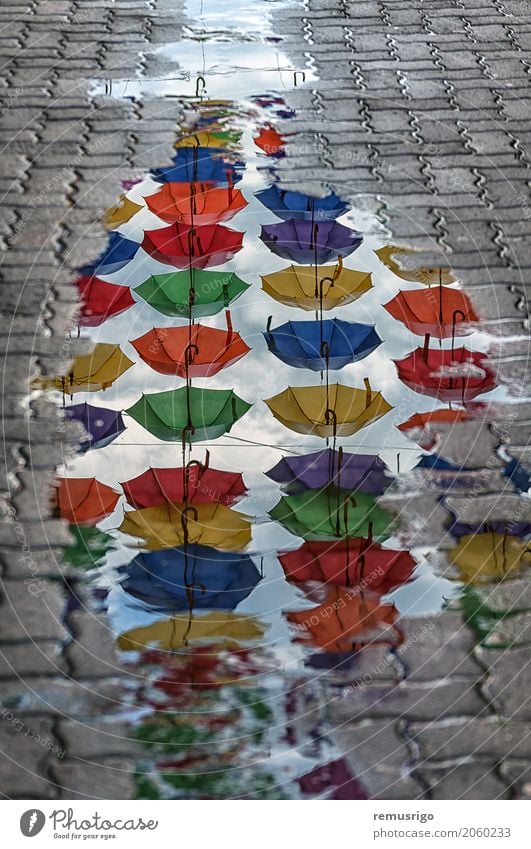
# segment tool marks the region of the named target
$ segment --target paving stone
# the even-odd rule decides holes
[[[530,723],[514,721],[504,722],[494,717],[471,718],[450,718],[440,721],[425,723],[410,723],[407,728],[407,735],[419,749],[418,761],[422,764],[425,760],[444,761],[455,761],[466,758],[489,758],[493,760],[504,758],[517,757],[527,759],[531,758],[531,727]]]
[[[417,769],[416,773],[429,787],[429,798],[435,800],[445,800],[450,798],[458,800],[472,800],[509,799],[511,795],[506,783],[497,774],[497,766],[495,762],[483,764],[462,764],[445,767],[438,767]]]
[[[40,639],[61,641],[66,638],[67,633],[62,621],[64,606],[64,596],[59,586],[39,576],[38,563],[33,559],[33,554],[28,551],[28,562],[32,576],[22,580],[2,579],[0,586],[2,601],[1,631],[3,639],[14,640]]]
[[[36,641],[27,641],[16,643],[1,642],[0,647],[0,677],[48,675],[58,674],[66,669],[66,664],[62,655],[62,643],[40,639]]]
[[[400,623],[404,638],[403,642],[396,650],[397,659],[405,666],[409,681],[430,681],[437,677],[441,679],[449,678],[454,674],[462,676],[479,677],[480,671],[473,653],[475,642],[474,636],[464,624],[462,614],[445,611],[442,616],[425,616],[405,619]]]
[[[53,769],[53,775],[62,788],[64,797],[69,800],[96,799],[123,799],[132,798],[134,793],[134,781],[135,761],[126,758],[110,757],[97,762],[64,759],[56,764]]]
[[[58,788],[47,777],[48,763],[52,758],[57,759],[57,754],[50,750],[52,746],[61,746],[53,733],[53,722],[50,718],[29,717],[1,707],[0,712],[0,761],[2,777],[2,790],[9,799],[53,799],[59,796]]]

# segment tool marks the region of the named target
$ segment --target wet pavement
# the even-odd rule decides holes
[[[5,415],[6,503],[3,535],[2,766],[10,798],[527,798],[529,794],[529,490],[526,276],[527,179],[525,89],[529,67],[520,4],[420,4],[404,11],[396,3],[252,3],[244,16],[230,4],[156,2],[149,15],[135,2],[85,5],[45,2],[5,14],[13,33],[4,44],[11,65],[2,118],[13,175],[8,175],[3,276],[6,319]],[[63,33],[51,46],[41,34],[52,24]]]

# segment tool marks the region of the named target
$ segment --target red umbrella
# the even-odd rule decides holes
[[[53,505],[59,508],[59,516],[73,524],[84,525],[90,525],[95,523],[112,513],[121,494],[108,486],[97,481],[93,476],[89,478],[60,478],[56,481],[52,498]]]
[[[442,285],[434,288],[400,291],[396,297],[383,306],[395,318],[403,323],[414,333],[420,335],[431,334],[439,338],[443,338],[468,334],[474,329],[469,324],[479,320],[469,299],[462,291],[446,287]]]
[[[81,307],[79,316],[77,320],[78,325],[88,327],[95,327],[100,325],[107,319],[123,312],[135,304],[128,286],[123,286],[109,283],[91,275],[82,275],[75,281],[81,300]]]
[[[186,183],[166,182],[156,193],[145,198],[147,205],[151,211],[163,220],[169,223],[179,222],[189,226],[214,224],[218,222],[229,220],[248,204],[240,190],[234,190],[231,185],[225,188],[213,188],[210,184],[200,183]]]
[[[201,269],[222,264],[231,259],[242,247],[243,233],[231,229],[218,224],[190,228],[186,224],[174,223],[167,227],[155,230],[145,231],[142,247],[145,251],[159,261],[177,268],[185,268],[189,267]]]
[[[399,377],[408,387],[419,393],[448,401],[460,400],[464,403],[480,394],[488,392],[496,387],[496,375],[485,363],[486,353],[475,351],[470,351],[464,347],[444,350],[431,349],[427,347],[428,338],[423,348],[418,348],[403,359],[395,362]]]
[[[159,373],[187,377],[208,377],[214,375],[224,368],[233,364],[247,354],[250,349],[237,332],[233,332],[229,312],[226,311],[227,330],[196,324],[188,326],[165,328],[154,328],[131,343],[144,361]]]
[[[272,127],[263,127],[259,132],[258,136],[254,137],[254,143],[264,152],[268,155],[277,155],[284,150],[283,149],[285,141],[281,135]]]

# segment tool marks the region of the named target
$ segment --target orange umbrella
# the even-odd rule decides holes
[[[469,322],[477,322],[478,318],[468,297],[460,290],[447,288],[441,285],[435,288],[400,291],[396,297],[383,306],[396,319],[402,322],[414,333],[420,335],[431,334],[438,338],[443,338],[471,333],[473,329]]]
[[[276,130],[271,127],[265,127],[260,130],[258,135],[254,139],[254,143],[263,151],[268,155],[277,155],[283,151],[285,141],[281,135]]]
[[[248,204],[240,190],[234,188],[230,185],[225,188],[214,188],[204,183],[190,183],[166,182],[156,193],[145,198],[147,205],[151,211],[163,220],[171,224],[178,222],[191,226],[213,224],[229,220]]]
[[[233,364],[247,354],[250,349],[237,332],[232,331],[230,312],[226,311],[227,330],[196,324],[189,326],[166,328],[154,328],[131,343],[144,361],[159,373],[187,377],[208,377],[214,375],[224,368]]]
[[[58,508],[60,517],[74,524],[81,525],[89,525],[97,522],[112,513],[120,496],[119,492],[91,477],[89,478],[59,478],[55,484],[52,502]]]

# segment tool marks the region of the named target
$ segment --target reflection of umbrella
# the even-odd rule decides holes
[[[120,636],[117,642],[119,648],[124,651],[137,651],[150,645],[167,651],[180,649],[190,642],[199,640],[222,641],[230,646],[238,645],[237,641],[257,640],[263,636],[264,629],[254,617],[240,615],[232,613],[214,612],[202,615],[190,616],[188,614],[157,621],[148,626],[131,629]]]
[[[361,492],[353,493],[349,490],[339,490],[331,487],[318,491],[309,490],[295,495],[283,496],[269,513],[272,519],[278,521],[294,534],[306,539],[320,539],[329,537],[366,536],[382,537],[389,534],[390,530],[391,515],[377,505],[374,496]]]
[[[206,609],[232,610],[243,601],[260,581],[260,575],[251,558],[247,555],[224,552],[201,545],[191,545],[186,548],[175,548],[163,551],[139,554],[128,564],[119,568],[118,573],[126,578],[120,585],[125,591],[155,608],[169,610]]]
[[[236,551],[243,549],[251,540],[251,524],[245,516],[218,503],[198,504],[187,507],[184,503],[178,502],[173,503],[165,502],[164,504],[125,513],[120,529],[122,533],[139,538],[143,541],[141,547],[156,550],[194,543],[199,543],[223,550]]]
[[[238,131],[218,130],[214,132],[206,130],[199,130],[195,132],[188,134],[177,139],[173,146],[175,149],[195,147],[214,148],[220,149],[229,147],[232,144],[237,143],[242,133]]]
[[[243,233],[231,229],[217,224],[190,228],[189,226],[176,223],[164,228],[144,231],[142,246],[145,251],[160,262],[179,268],[198,268],[202,269],[215,265],[220,265],[230,260],[242,247]]]
[[[297,779],[300,789],[305,795],[322,797],[326,793],[326,798],[336,800],[364,800],[369,798],[367,794],[359,780],[353,777],[345,757],[324,764],[320,764],[309,772]]]
[[[330,320],[318,321],[290,321],[274,329],[268,329],[264,334],[269,350],[281,360],[291,366],[301,368],[308,368],[314,371],[323,371],[327,369],[341,369],[346,365],[363,359],[375,350],[382,342],[372,325],[350,323],[335,318]]]
[[[132,366],[133,362],[123,353],[118,345],[103,343],[97,343],[90,354],[75,358],[67,374],[62,376],[36,378],[33,384],[36,388],[47,389],[56,388],[71,396],[77,392],[101,391],[110,387],[114,381]]]
[[[260,130],[258,136],[254,137],[254,142],[266,155],[276,156],[285,154],[283,148],[285,141],[281,135],[272,127],[265,127]]]
[[[322,221],[328,221],[333,220],[342,215],[349,209],[349,204],[341,200],[341,198],[332,192],[329,196],[318,198],[297,192],[284,190],[274,184],[255,193],[255,197],[270,210],[283,220],[294,219]]]
[[[198,225],[206,225],[229,220],[248,204],[240,191],[230,188],[213,188],[201,183],[165,183],[158,192],[145,198],[148,208],[161,219],[169,223],[179,222],[189,226]]]
[[[307,310],[328,310],[351,303],[372,288],[371,274],[344,268],[339,264],[335,266],[319,266],[315,267],[291,266],[283,270],[262,276],[262,287],[265,292],[281,303]]]
[[[346,489],[354,489],[377,495],[381,495],[392,479],[386,475],[386,466],[378,456],[366,454],[346,454],[341,447],[338,452],[329,448],[324,450],[308,454],[283,457],[266,475],[276,482],[288,485],[289,492],[294,493],[308,489],[319,489],[330,484]]]
[[[192,460],[185,468],[150,468],[141,474],[121,484],[128,503],[138,509],[154,506],[165,501],[174,502],[186,501],[194,504],[218,502],[230,506],[247,491],[241,474],[214,469]]]
[[[86,403],[80,403],[64,409],[64,419],[81,422],[88,434],[88,439],[80,441],[79,450],[82,453],[92,448],[102,448],[109,444],[121,434],[125,429],[121,413],[115,410],[90,405]]]
[[[495,388],[496,381],[494,372],[485,365],[485,353],[478,351],[470,351],[464,347],[442,350],[425,348],[418,348],[405,358],[395,362],[400,380],[413,390],[421,394],[432,396],[447,401],[458,400],[467,401],[483,393],[488,392]]]
[[[166,315],[196,318],[213,315],[228,307],[229,303],[237,298],[250,287],[232,272],[215,272],[198,270],[193,272],[192,285],[189,272],[184,271],[151,276],[134,291],[158,311]]]
[[[225,151],[221,148],[199,147],[183,147],[178,149],[176,156],[172,160],[172,166],[155,169],[151,172],[154,178],[160,182],[208,182],[214,185],[222,186],[235,183],[240,180],[243,163],[227,160]]]
[[[397,425],[398,430],[406,433],[409,438],[413,439],[423,448],[427,450],[433,448],[436,443],[436,438],[430,428],[430,424],[445,423],[452,424],[468,420],[470,415],[468,410],[452,410],[445,408],[429,412],[415,414],[399,425]]]
[[[82,526],[72,523],[69,527],[69,532],[74,538],[73,544],[64,548],[62,554],[62,559],[65,564],[73,567],[85,569],[92,569],[103,559],[116,542],[114,538],[96,527]]]
[[[523,542],[513,536],[506,534],[491,532],[467,535],[461,537],[458,544],[449,552],[450,561],[457,566],[460,580],[469,583],[479,583],[483,581],[490,581],[507,577],[512,577],[526,567],[531,566],[531,544]]]
[[[120,314],[135,304],[128,286],[122,286],[106,282],[94,276],[80,276],[75,282],[79,292],[81,300],[80,314],[77,319],[78,325],[93,327],[101,325],[104,321],[113,316]]]
[[[337,541],[315,541],[305,542],[300,548],[279,555],[280,562],[288,579],[295,582],[318,581],[324,583],[346,586],[353,586],[363,582],[364,587],[381,594],[385,594],[409,581],[415,568],[415,562],[408,551],[400,551],[384,548],[376,542],[360,538],[348,538]]]
[[[118,233],[113,233],[109,234],[108,246],[96,260],[80,269],[81,275],[99,275],[103,274],[107,275],[118,271],[127,265],[135,256],[140,246],[139,243],[128,239]]]
[[[391,301],[384,305],[386,310],[396,319],[404,323],[411,332],[420,335],[430,334],[438,338],[443,338],[468,334],[473,330],[469,323],[479,321],[468,297],[462,291],[441,286],[431,289],[401,291]]]
[[[115,206],[110,208],[106,211],[104,220],[105,226],[109,229],[113,229],[127,222],[138,212],[143,208],[142,205],[135,203],[124,195],[122,195],[119,201]]]
[[[308,434],[312,433],[323,437],[340,436],[349,436],[383,416],[392,409],[380,392],[373,393],[366,380],[366,390],[356,389],[338,383],[325,386],[289,387],[281,393],[265,401],[273,414],[282,424],[298,433]]]
[[[60,517],[74,524],[94,524],[110,514],[115,509],[120,493],[92,477],[88,478],[60,478],[55,482],[54,490],[53,503],[57,505]]]
[[[288,260],[301,263],[323,263],[337,260],[339,256],[343,257],[349,255],[361,245],[363,238],[361,234],[335,222],[314,223],[310,221],[289,220],[277,224],[263,225],[261,231],[260,238],[273,253]]]
[[[166,441],[179,441],[186,435],[193,442],[209,439],[216,439],[229,431],[234,423],[249,410],[252,405],[239,398],[232,390],[203,389],[194,387],[183,387],[179,389],[144,395],[126,411],[131,416],[148,431],[159,439]]]
[[[230,321],[230,315],[227,311],[227,330],[196,324],[186,327],[154,328],[131,343],[145,362],[158,372],[183,377],[209,377],[217,374],[220,370],[233,364],[243,357],[250,350],[238,333],[233,331]]]
[[[421,283],[426,285],[437,284],[443,285],[455,283],[455,279],[451,272],[447,269],[441,268],[417,268],[412,260],[406,260],[402,266],[392,258],[395,256],[403,260],[417,252],[411,250],[390,245],[375,251],[375,253],[383,264],[391,270],[396,275],[405,281]]]

